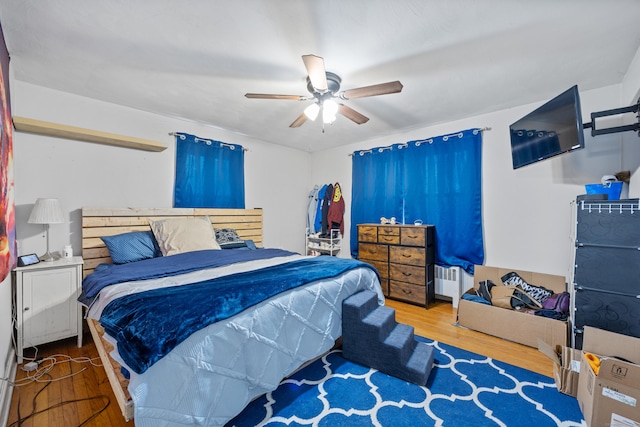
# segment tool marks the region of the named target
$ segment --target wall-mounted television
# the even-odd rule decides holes
[[[510,132],[513,167],[515,169],[564,153],[584,148],[584,135],[578,87],[576,85],[552,99],[514,123],[510,127]]]

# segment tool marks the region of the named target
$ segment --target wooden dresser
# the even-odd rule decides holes
[[[366,224],[358,224],[358,258],[362,261],[374,265],[380,274],[383,291],[387,297],[423,306],[427,309],[429,304],[435,300],[434,275],[435,249],[435,227],[431,225],[424,225],[418,226],[408,225]]]

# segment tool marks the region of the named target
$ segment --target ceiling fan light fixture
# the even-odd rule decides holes
[[[334,115],[332,116],[325,113],[323,113],[323,123],[326,124],[331,124],[335,121],[337,117]]]
[[[323,114],[323,133],[325,124],[332,124],[336,119],[336,115],[340,114],[358,125],[367,123],[370,119],[341,102],[338,106],[337,100],[347,100],[354,98],[362,98],[401,92],[403,87],[399,81],[395,81],[350,89],[340,92],[341,78],[336,74],[325,70],[324,58],[310,54],[302,56],[307,73],[307,88],[311,96],[252,93],[246,93],[245,97],[252,99],[274,99],[303,101],[314,100],[313,104],[306,107],[303,112],[290,124],[289,128],[298,128],[309,119],[315,121],[321,109]]]
[[[339,107],[337,103],[331,99],[328,99],[323,101],[323,121],[325,124],[329,124],[333,123],[336,119],[336,115]]]
[[[320,108],[320,106],[316,103],[314,103],[305,108],[304,113],[307,117],[308,118],[313,121],[317,118]]]

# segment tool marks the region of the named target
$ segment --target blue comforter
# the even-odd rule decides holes
[[[295,255],[296,253],[279,249],[260,249],[256,250],[206,250],[183,253],[170,256],[153,258],[131,263],[117,265],[113,264],[102,264],[91,274],[84,279],[82,285],[82,293],[78,300],[88,306],[103,288],[114,284],[137,280],[146,280],[183,274],[202,269],[219,267],[239,262]]]
[[[190,335],[200,329],[217,321],[228,318],[281,292],[321,279],[335,277],[348,270],[363,267],[375,270],[371,265],[355,260],[330,257],[315,257],[302,259],[262,269],[230,275],[193,284],[152,290],[119,298],[108,304],[103,311],[100,321],[107,333],[116,339],[120,356],[133,371],[142,373]]]

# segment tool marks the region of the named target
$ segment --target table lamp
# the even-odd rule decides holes
[[[49,246],[49,225],[52,224],[63,223],[64,221],[63,215],[59,203],[57,199],[45,198],[38,198],[30,215],[28,223],[37,224],[43,224],[45,229],[47,248],[46,253],[39,258],[43,261],[52,261],[56,258],[50,253]]]

